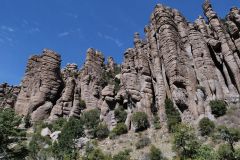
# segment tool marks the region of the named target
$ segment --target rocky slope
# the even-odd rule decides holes
[[[101,112],[101,118],[111,130],[117,123],[114,114],[114,109],[122,105],[128,114],[125,124],[131,129],[134,130],[131,120],[132,114],[137,111],[141,111],[146,112],[151,123],[154,115],[159,116],[161,122],[164,124],[166,120],[164,102],[166,98],[172,99],[176,108],[180,112],[182,120],[186,122],[193,122],[205,116],[213,119],[209,105],[210,100],[221,99],[225,101],[229,104],[239,104],[240,82],[240,11],[237,7],[232,8],[224,20],[218,17],[208,0],[203,5],[203,10],[207,20],[200,16],[194,23],[189,23],[181,14],[178,10],[174,9],[158,4],[151,15],[150,22],[145,28],[145,38],[141,39],[139,34],[135,32],[134,39],[134,47],[127,49],[124,55],[124,61],[121,66],[117,65],[111,57],[105,62],[104,56],[101,52],[91,48],[87,50],[87,57],[85,63],[80,70],[76,64],[68,64],[64,69],[60,70],[61,58],[58,54],[51,50],[45,49],[41,55],[31,57],[28,61],[26,72],[21,85],[21,89],[15,104],[15,100],[9,100],[9,97],[5,98],[6,85],[0,86],[0,97],[3,97],[0,106],[7,104],[14,108],[17,113],[21,115],[31,115],[32,121],[44,120],[53,121],[60,117],[79,117],[83,111],[98,108]],[[17,88],[12,88],[15,98],[18,92]]]

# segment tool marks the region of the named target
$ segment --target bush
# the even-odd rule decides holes
[[[123,123],[118,123],[115,128],[111,131],[110,137],[111,139],[118,135],[126,134],[128,131],[128,130],[127,126]]]
[[[165,108],[167,119],[167,123],[169,131],[172,132],[174,131],[174,127],[178,124],[181,123],[181,118],[180,114],[176,108],[174,108],[174,104],[173,103],[170,99],[166,99],[165,102]]]
[[[154,128],[156,129],[160,129],[161,128],[160,119],[158,115],[154,115],[153,122]]]
[[[115,109],[114,113],[115,117],[116,118],[118,123],[124,122],[123,123],[126,121],[127,116],[127,112],[123,110],[125,109],[121,106],[119,108]]]
[[[94,134],[96,135],[94,136],[100,139],[103,139],[108,137],[109,133],[109,132],[108,128],[106,124],[101,124],[103,123],[99,124],[97,128],[96,127]]]
[[[55,144],[53,150],[54,150],[56,155],[53,155],[59,158],[57,159],[62,159],[63,157],[67,155],[68,156],[72,159],[75,159],[76,157],[76,150],[74,142],[75,140],[83,136],[84,135],[84,131],[83,124],[82,120],[81,120],[71,117],[68,121],[63,127],[61,131],[62,131],[58,140],[58,143]]]
[[[135,112],[132,117],[132,122],[134,126],[136,129],[136,131],[142,131],[148,128],[149,127],[148,116],[147,117],[146,113],[142,112]]]
[[[126,151],[122,151],[117,154],[113,156],[112,160],[130,160],[131,159],[130,154],[131,151],[129,150],[124,150]]]
[[[202,136],[209,135],[214,131],[215,127],[214,121],[213,123],[209,118],[206,117],[204,118],[199,122],[199,126],[200,132]]]
[[[68,121],[64,118],[62,117],[58,119],[52,124],[52,127],[55,132],[56,131],[61,131],[63,127],[67,122]]]
[[[140,139],[136,144],[136,149],[141,149],[151,144],[151,140],[147,137],[144,137]]]
[[[85,109],[86,108],[86,104],[84,100],[80,99],[80,107],[81,109]]]
[[[221,139],[227,142],[229,145],[232,151],[234,152],[234,143],[238,142],[240,139],[240,130],[237,128],[228,128],[224,126],[219,126],[218,129],[219,134]]]
[[[183,158],[184,159],[192,158],[196,155],[198,147],[200,146],[194,131],[193,128],[190,127],[186,125],[182,124],[180,125],[179,125],[174,129],[176,129],[174,133],[174,149],[178,152],[179,156]]]
[[[240,160],[240,149],[239,147],[236,151],[235,149],[234,156],[236,160]]]
[[[226,144],[224,144],[220,146],[218,150],[219,159],[222,160],[235,160],[234,156],[234,152],[232,151],[230,146]]]
[[[0,154],[3,159],[13,159],[14,155],[22,152],[21,150],[17,153],[15,153],[12,149],[8,149],[9,145],[13,142],[18,145],[23,142],[22,138],[25,138],[26,134],[25,130],[22,130],[17,127],[21,124],[21,117],[19,117],[15,114],[14,110],[10,109],[0,109]],[[7,154],[6,156],[4,155]]]
[[[163,159],[162,152],[160,151],[161,150],[152,145],[150,149],[150,155],[149,153],[150,159],[151,160],[162,160]]]
[[[212,100],[214,101],[210,101],[209,105],[210,105],[212,112],[212,113],[215,117],[219,117],[225,115],[227,110],[227,108],[225,102],[221,100]]]
[[[98,109],[94,109],[84,112],[82,118],[85,125],[87,129],[95,129],[98,125],[100,121],[100,110]]]
[[[194,159],[197,160],[210,160],[208,159],[213,160],[217,160],[219,159],[217,154],[212,147],[206,145],[202,145],[197,151],[197,153]]]
[[[94,149],[88,154],[90,155],[88,155],[86,160],[107,160],[110,158],[102,152],[103,151],[97,148],[95,149]]]

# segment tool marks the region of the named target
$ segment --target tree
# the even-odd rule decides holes
[[[125,109],[121,106],[120,107],[114,110],[114,114],[116,118],[118,123],[124,122],[123,123],[126,121],[127,116],[127,112],[123,110]]]
[[[153,145],[152,145],[150,149],[150,155],[149,153],[150,159],[151,160],[162,160],[165,158],[163,158],[161,150],[157,148]]]
[[[174,133],[174,148],[178,153],[179,155],[185,159],[189,158],[193,158],[195,156],[200,145],[198,141],[194,131],[193,128],[190,127],[184,124],[179,124],[181,125],[176,126],[176,129]]]
[[[225,102],[221,100],[212,100],[214,101],[210,101],[209,105],[210,105],[212,112],[212,113],[215,117],[219,117],[225,115],[227,110],[227,108]]]
[[[98,139],[103,139],[108,137],[109,133],[109,132],[108,128],[106,124],[101,124],[103,123],[99,124],[97,128],[95,129],[94,133],[95,137],[100,138]]]
[[[100,110],[98,109],[94,109],[87,111],[83,113],[82,119],[87,129],[93,129],[97,127],[100,121]]]
[[[71,117],[68,121],[63,127],[61,131],[61,133],[58,141],[59,142],[54,144],[52,149],[55,154],[54,156],[59,158],[57,159],[61,159],[65,156],[68,155],[71,159],[75,159],[77,155],[76,149],[75,146],[75,139],[77,139],[83,136],[84,135],[84,131],[83,124],[82,120]]]
[[[202,136],[208,135],[212,133],[214,131],[215,127],[214,121],[213,123],[209,118],[206,117],[202,119],[199,123],[199,129]]]
[[[228,128],[225,126],[220,126],[219,128],[218,126],[218,131],[221,139],[227,142],[228,142],[229,146],[230,146],[232,151],[234,152],[235,151],[234,148],[234,143],[238,142],[240,139],[240,130],[237,128]]]
[[[132,122],[134,126],[136,129],[136,131],[142,131],[148,128],[149,126],[148,117],[146,113],[142,112],[135,112],[132,117]]]
[[[4,156],[6,159],[10,158],[14,158],[17,153],[17,155],[25,153],[22,156],[26,156],[25,154],[26,147],[23,146],[22,150],[20,150],[17,152],[16,153],[15,147],[11,148],[9,148],[9,145],[14,143],[15,144],[19,146],[23,143],[24,140],[26,135],[25,130],[19,129],[18,126],[20,125],[21,121],[21,117],[17,116],[12,109],[8,108],[9,109],[0,109],[0,154]]]
[[[165,102],[165,110],[167,118],[167,122],[168,128],[170,132],[173,132],[174,128],[177,124],[181,123],[181,118],[180,114],[176,108],[175,108],[173,103],[170,99],[166,99]]]

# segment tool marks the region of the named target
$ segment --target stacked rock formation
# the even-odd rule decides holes
[[[58,54],[50,50],[44,49],[41,56],[32,56],[28,62],[26,71],[25,76],[22,82],[21,90],[18,97],[16,102],[15,109],[18,114],[26,116],[30,114],[33,120],[40,120],[48,118],[50,112],[54,104],[58,98],[62,83],[60,72],[60,68],[61,58]]]
[[[10,86],[6,83],[2,83],[4,84],[0,84],[0,108],[14,108],[17,98],[18,95],[20,91],[20,87],[16,86]]]
[[[30,114],[33,121],[45,119],[53,121],[60,117],[80,117],[83,112],[92,109],[97,109],[101,110],[101,119],[112,129],[117,123],[114,113],[114,109],[120,107],[125,109],[128,114],[125,124],[131,129],[135,129],[131,122],[131,117],[133,113],[138,111],[145,112],[148,116],[150,122],[152,122],[154,116],[159,116],[161,122],[166,122],[165,106],[164,103],[167,98],[172,100],[176,108],[180,113],[183,121],[191,122],[205,116],[213,118],[209,104],[211,100],[221,99],[229,103],[239,103],[240,83],[240,11],[237,7],[232,8],[224,21],[220,19],[214,11],[209,1],[206,0],[203,6],[204,13],[207,19],[207,21],[201,16],[193,23],[189,23],[177,10],[158,4],[155,8],[150,18],[150,23],[144,29],[146,35],[144,39],[141,39],[139,34],[135,32],[134,39],[134,47],[126,50],[120,72],[112,57],[108,58],[106,64],[102,53],[91,48],[87,50],[87,55],[85,63],[79,71],[77,64],[69,64],[60,72],[60,67],[61,57],[56,53],[49,50],[44,50],[41,56],[34,56],[29,59],[25,76],[22,83],[21,90],[16,102],[15,109],[18,114],[25,115]]]

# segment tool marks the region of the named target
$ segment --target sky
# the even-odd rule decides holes
[[[133,47],[133,33],[138,32],[144,37],[143,31],[144,26],[148,24],[150,15],[158,2],[177,9],[185,16],[188,21],[194,21],[200,15],[204,15],[201,6],[204,0],[0,0],[0,83],[7,82],[13,85],[18,85],[23,78],[28,58],[32,55],[40,54],[45,47],[53,50],[62,55],[62,68],[68,63],[77,63],[80,67],[84,62],[87,49],[91,47],[101,51],[106,57],[111,56],[115,59],[117,63],[121,63],[123,59],[123,53],[128,48]],[[240,9],[240,0],[212,0],[213,7],[220,17],[224,17],[232,6],[236,6]]]

